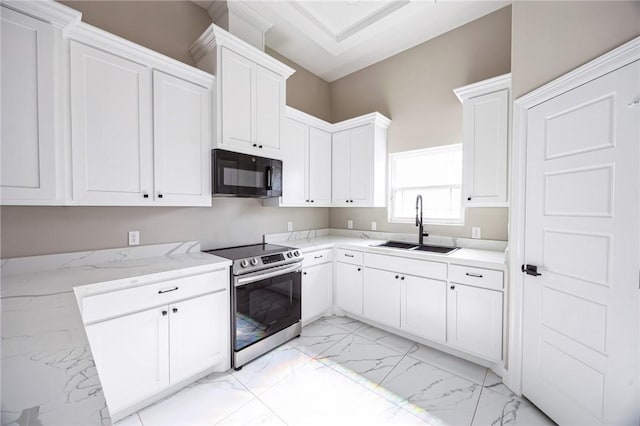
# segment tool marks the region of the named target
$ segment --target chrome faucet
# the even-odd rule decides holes
[[[423,221],[423,209],[422,196],[419,194],[416,199],[416,226],[418,226],[418,241],[420,245],[423,245],[423,236],[429,237],[429,234],[424,232]]]

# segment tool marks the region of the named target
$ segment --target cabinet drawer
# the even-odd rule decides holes
[[[167,304],[180,300],[228,288],[229,284],[228,269],[197,275],[116,291],[86,297],[82,299],[82,315],[84,323],[91,323],[129,313]]]
[[[503,290],[503,272],[501,271],[457,265],[449,265],[449,281],[497,290]]]
[[[326,250],[322,250],[304,254],[303,267],[304,268],[323,263],[330,262],[333,258],[333,249],[328,249]]]
[[[364,257],[365,261],[365,266],[380,269],[397,272],[405,274],[441,280],[446,280],[447,272],[447,265],[444,263],[429,261],[376,254],[370,253],[366,253]]]
[[[363,261],[363,253],[359,251],[343,249],[336,249],[336,260],[339,262],[349,263],[351,264],[362,265]]]

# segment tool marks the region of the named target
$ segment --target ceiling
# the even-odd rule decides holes
[[[494,11],[511,3],[510,1],[481,1],[389,0],[367,1],[353,0],[339,1],[281,0],[277,1],[241,1],[244,5],[274,25],[266,33],[266,45],[281,54],[329,82],[380,61]],[[206,9],[213,2],[205,0],[195,0],[196,4]]]

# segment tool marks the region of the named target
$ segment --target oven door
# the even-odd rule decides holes
[[[234,304],[235,308],[233,338],[233,346],[235,351],[239,351],[288,327],[301,320],[301,261],[292,264],[242,276],[234,276]]]
[[[212,181],[213,195],[266,198],[282,196],[282,162],[278,160],[244,154],[218,149],[213,149],[212,154]]]

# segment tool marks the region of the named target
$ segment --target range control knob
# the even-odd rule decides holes
[[[250,262],[252,264],[250,265],[256,266],[258,263],[258,259],[256,258],[252,258]]]
[[[240,262],[240,266],[243,268],[247,267],[249,263],[246,259],[245,259]]]
[[[287,252],[286,256],[289,258],[292,258],[293,256],[293,252]]]
[[[293,253],[293,254],[295,257],[299,257],[300,256],[300,252],[297,250],[296,249]]]

